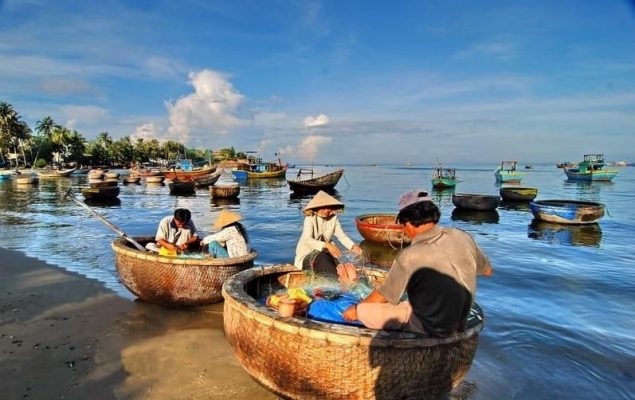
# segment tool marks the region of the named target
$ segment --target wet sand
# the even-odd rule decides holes
[[[190,310],[168,309],[119,297],[97,282],[11,250],[0,248],[0,378],[0,398],[5,399],[240,399],[276,399],[274,395],[257,384],[240,366],[223,334],[222,303]]]

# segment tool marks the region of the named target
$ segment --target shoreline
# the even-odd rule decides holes
[[[98,282],[12,250],[0,247],[0,377],[0,393],[6,399],[78,399],[89,398],[112,399],[254,399],[273,399],[278,398],[262,387],[243,370],[224,336],[223,327],[223,303],[191,309],[169,309],[138,301],[131,301],[117,295]]]

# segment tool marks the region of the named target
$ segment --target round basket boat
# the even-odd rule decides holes
[[[149,176],[145,176],[145,179],[147,183],[163,183],[165,179],[166,178],[162,175],[151,175]]]
[[[463,209],[481,211],[488,211],[495,210],[500,204],[500,197],[497,195],[471,194],[452,194],[452,201],[455,207]]]
[[[591,224],[596,222],[604,216],[605,210],[604,204],[596,202],[569,200],[542,200],[530,202],[530,209],[535,218],[539,220],[557,223],[570,224]]]
[[[396,214],[365,214],[356,217],[356,227],[363,238],[370,242],[383,245],[397,246],[398,247],[410,244],[410,239],[404,233],[403,226],[395,222]]]
[[[154,304],[176,307],[197,306],[218,302],[222,300],[222,286],[226,279],[245,269],[252,267],[257,254],[255,250],[245,256],[224,259],[212,258],[188,258],[161,256],[153,253],[139,251],[123,238],[118,238],[113,241],[111,246],[115,253],[115,259],[117,272],[122,282],[128,290],[141,299]],[[134,239],[143,246],[155,239],[151,237],[139,237]]]
[[[529,187],[501,187],[499,193],[503,201],[522,202],[529,202],[535,199],[538,193],[538,189]]]
[[[217,185],[210,186],[210,192],[212,197],[219,198],[234,198],[239,196],[240,191],[240,187],[239,183],[234,185],[225,185],[215,186]]]
[[[476,304],[471,312],[466,331],[447,338],[431,338],[409,332],[382,331],[320,322],[301,317],[282,317],[257,300],[260,296],[273,288],[283,288],[284,277],[297,269],[290,265],[256,267],[240,273],[227,280],[223,287],[225,334],[243,368],[261,384],[282,397],[294,399],[411,399],[437,399],[461,382],[469,370],[478,344],[478,334],[483,328],[482,312]],[[387,270],[365,268],[358,273],[366,275],[375,286],[385,279]]]

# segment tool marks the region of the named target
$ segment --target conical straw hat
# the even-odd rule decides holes
[[[241,216],[237,213],[225,210],[222,210],[219,214],[213,226],[216,229],[220,229],[235,222],[242,220]]]
[[[340,208],[344,208],[344,204],[339,201],[325,192],[320,190],[311,200],[307,205],[304,210],[305,211],[326,207]]]

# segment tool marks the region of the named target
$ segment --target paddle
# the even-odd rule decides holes
[[[77,199],[73,193],[71,188],[65,193],[64,199],[69,198],[71,199],[81,206],[85,208],[95,217],[109,227],[114,231],[121,237],[133,244],[138,250],[145,252],[146,250],[143,246],[133,239],[120,229],[102,216],[96,212],[90,207],[83,202]]]

